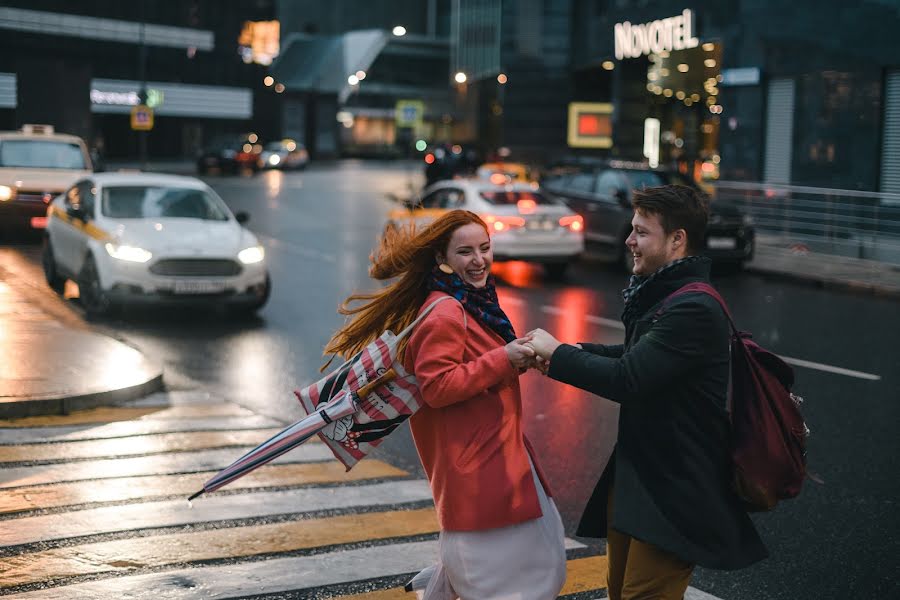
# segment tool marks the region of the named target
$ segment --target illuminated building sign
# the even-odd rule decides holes
[[[608,103],[570,103],[568,115],[568,134],[567,139],[569,147],[582,148],[612,148],[612,119],[613,105]]]
[[[688,49],[696,47],[699,43],[698,38],[694,37],[694,15],[690,9],[685,9],[681,15],[654,21],[644,24],[632,24],[628,21],[616,24],[614,28],[615,46],[615,55],[617,59],[632,58],[667,51]]]
[[[260,21],[256,22],[250,21],[245,22],[238,40],[239,51],[245,63],[253,62],[263,65],[270,65],[280,52],[280,21],[274,20],[272,21]]]

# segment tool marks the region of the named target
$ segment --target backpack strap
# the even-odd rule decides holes
[[[660,307],[653,316],[658,319],[675,298],[690,293],[704,293],[712,297],[719,303],[729,322],[733,333],[737,335],[738,331],[726,302],[715,288],[708,283],[700,282],[694,282],[685,285],[673,292],[663,300]]]
[[[428,315],[437,304],[445,300],[450,299],[456,300],[457,299],[450,295],[446,295],[438,298],[425,308],[419,316],[396,336],[397,340],[401,339],[410,333],[414,327]],[[464,328],[467,329],[467,317],[465,308],[460,302],[459,304],[463,311]]]

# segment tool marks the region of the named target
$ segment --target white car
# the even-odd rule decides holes
[[[204,183],[195,178],[141,173],[100,173],[82,179],[53,200],[49,208],[42,262],[47,282],[55,291],[61,291],[67,278],[78,282],[81,303],[89,315],[98,317],[119,304],[149,302],[219,304],[249,313],[261,308],[267,302],[271,286],[263,248],[253,234],[241,225],[249,218],[244,212],[233,215],[222,199]]]
[[[584,220],[564,204],[542,194],[536,184],[520,184],[498,185],[481,180],[455,179],[437,182],[424,190],[420,199],[407,203],[406,208],[391,210],[386,227],[400,226],[411,221],[424,225],[449,210],[462,209],[474,212],[485,221],[491,233],[495,261],[520,260],[542,264],[549,275],[555,278],[562,277],[570,263],[584,251]]]

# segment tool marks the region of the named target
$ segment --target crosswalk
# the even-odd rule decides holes
[[[297,598],[372,600],[414,599],[402,586],[414,574],[436,559],[438,525],[427,482],[377,459],[367,459],[347,473],[322,443],[309,442],[213,494],[203,496],[191,505],[184,499],[223,467],[284,425],[227,402],[196,393],[174,392],[155,395],[127,406],[102,408],[71,415],[0,422],[0,594],[12,598],[94,599]],[[567,540],[568,577],[562,596],[574,599],[605,597],[606,557],[574,540]]]

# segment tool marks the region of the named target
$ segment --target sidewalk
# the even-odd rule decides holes
[[[162,389],[162,373],[160,367],[151,363],[139,351],[110,337],[94,332],[72,313],[63,301],[34,288],[34,274],[23,271],[29,266],[17,262],[11,251],[0,249],[0,420],[52,414],[66,414],[73,411],[132,400]]]
[[[141,397],[163,388],[161,367],[150,363],[138,350],[93,331],[65,305],[63,300],[50,296],[35,287],[44,283],[34,265],[15,260],[14,253],[0,248],[0,420],[52,414],[66,414],[71,411],[118,403]],[[778,246],[762,237],[751,262],[745,266],[748,271],[764,275],[805,282],[825,288],[851,290],[900,300],[900,265],[805,252]]]

